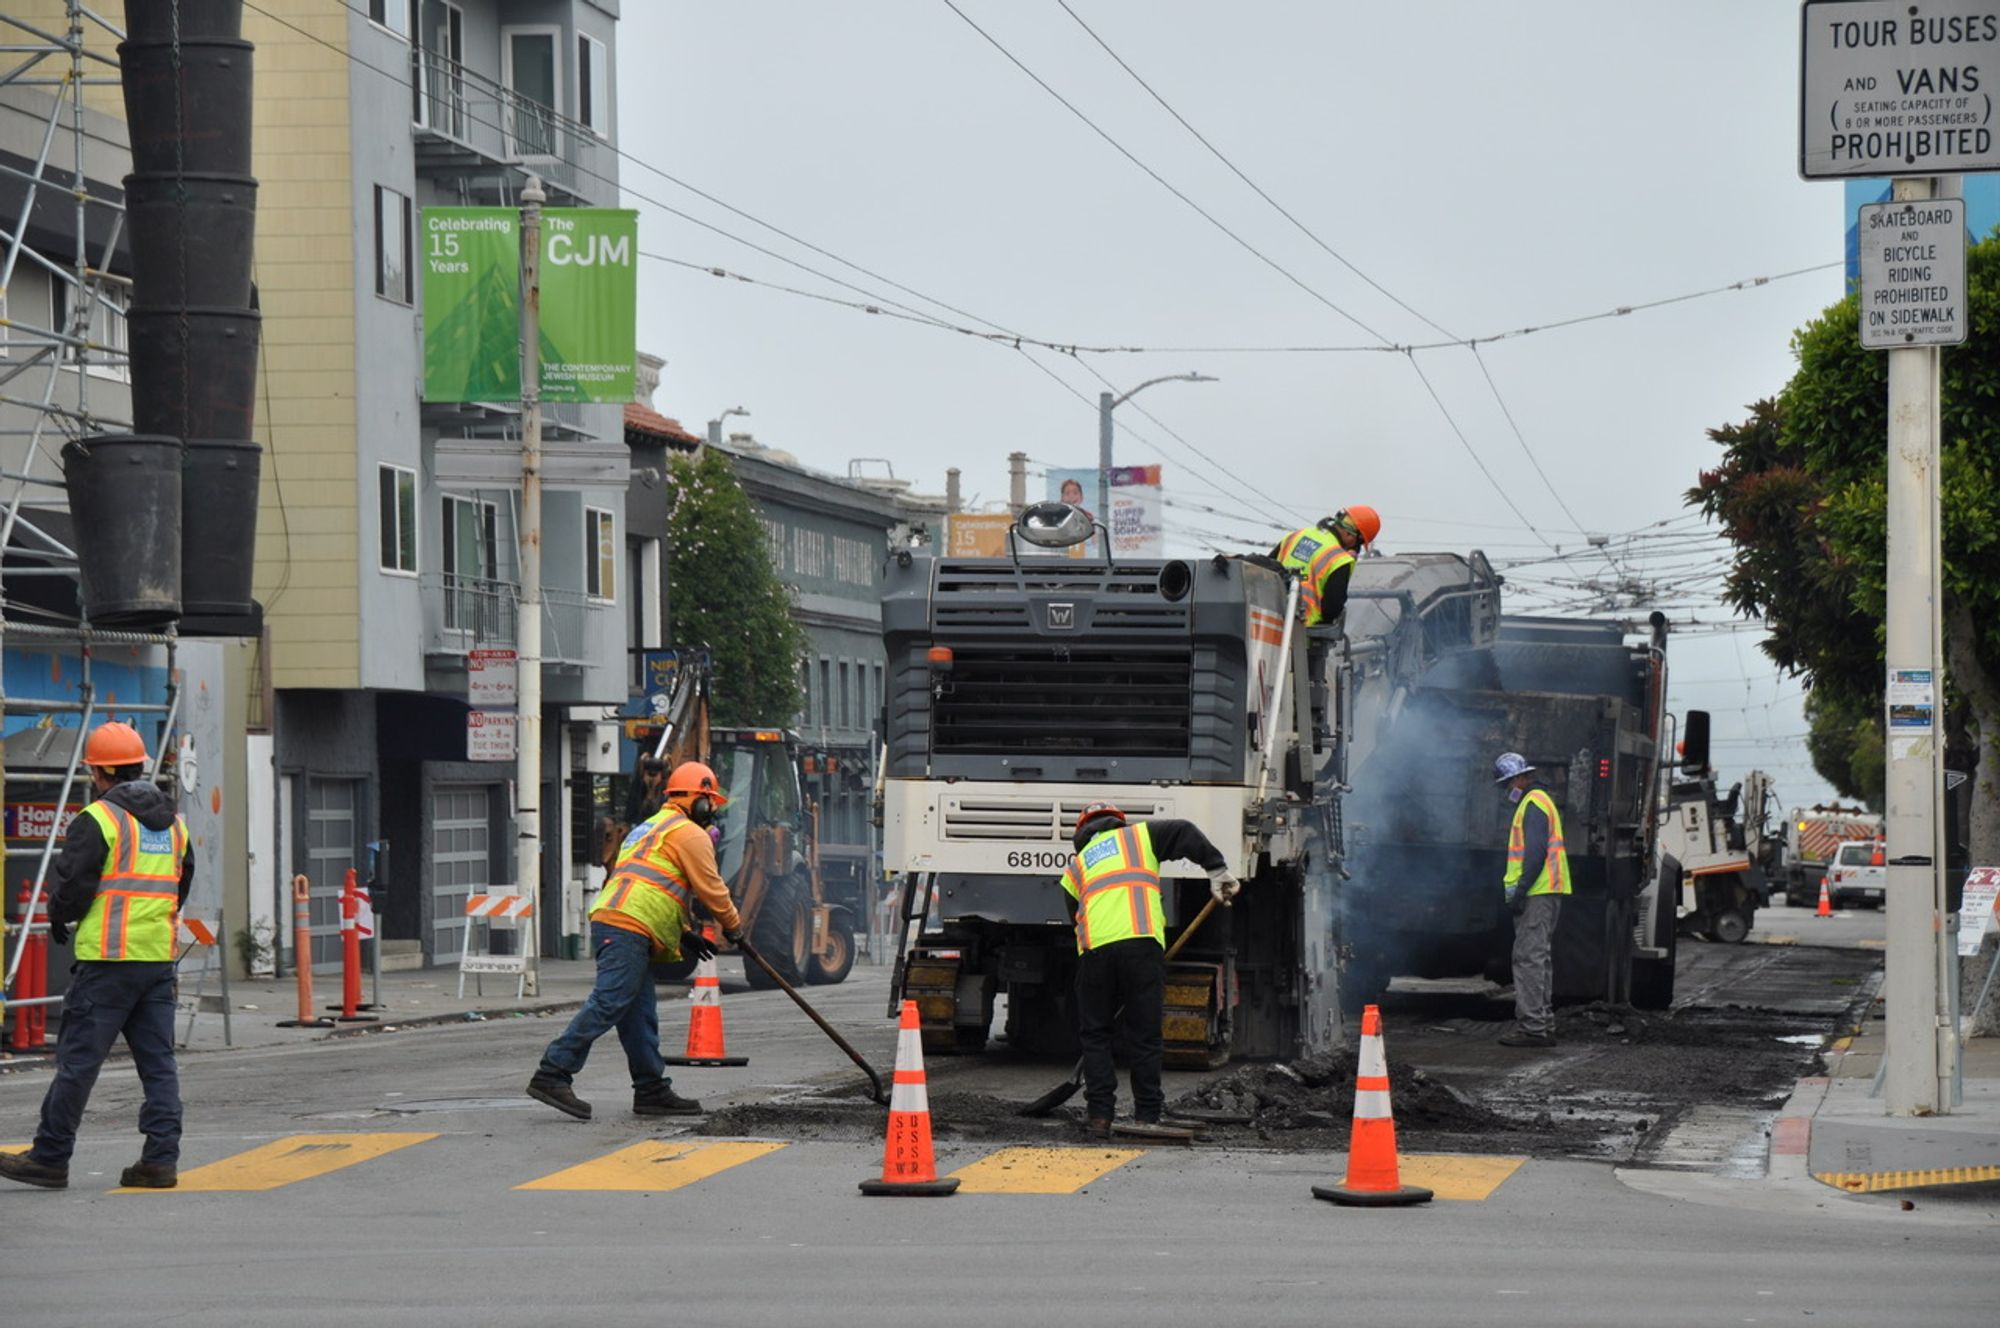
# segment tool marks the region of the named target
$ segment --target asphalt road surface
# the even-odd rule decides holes
[[[730,1051],[751,1056],[748,1068],[682,1071],[675,1086],[718,1107],[767,1108],[766,1127],[729,1138],[631,1116],[621,1057],[607,1038],[578,1084],[597,1117],[575,1123],[520,1092],[555,1019],[507,1019],[188,1057],[182,1066],[189,1109],[180,1191],[118,1193],[116,1171],[136,1156],[137,1081],[122,1062],[105,1071],[66,1192],[0,1189],[0,1325],[40,1325],[768,1324],[1326,1324],[1985,1324],[1993,1322],[1996,1227],[1992,1195],[1864,1202],[1812,1185],[1784,1189],[1723,1161],[1625,1159],[1642,1171],[1520,1149],[1502,1128],[1432,1150],[1405,1143],[1404,1174],[1439,1191],[1431,1205],[1405,1210],[1334,1209],[1309,1194],[1345,1171],[1326,1134],[1219,1137],[1191,1148],[1086,1145],[1057,1122],[961,1138],[941,1119],[938,1170],[963,1177],[959,1195],[931,1200],[863,1198],[856,1183],[881,1173],[879,1125],[865,1138],[802,1123],[855,1096],[862,1077],[776,993],[724,995]],[[1739,969],[1757,990],[1830,1005],[1817,990],[1850,970],[1752,963],[1786,947],[1686,947],[1688,990],[1719,991]],[[1603,1034],[1466,1079],[1476,1106],[1541,1079],[1547,1106],[1563,1109],[1562,1075],[1669,1041],[1625,1043]],[[931,1064],[937,1101],[1027,1101],[1068,1068],[999,1057]],[[893,1048],[881,969],[863,969],[846,985],[812,994],[884,1072]],[[1460,1073],[1422,1046],[1421,1028],[1476,1018],[1432,992],[1401,998],[1431,1007],[1392,1014],[1391,1056],[1429,1055],[1439,1076]],[[0,1146],[25,1143],[45,1078],[33,1071],[0,1076]],[[1483,1029],[1429,1035],[1485,1063]],[[1715,1086],[1687,1082],[1679,1091],[1691,1105],[1711,1102]],[[662,1011],[670,1041],[686,1016],[673,1002]],[[1172,1075],[1169,1093],[1197,1090],[1204,1076]]]

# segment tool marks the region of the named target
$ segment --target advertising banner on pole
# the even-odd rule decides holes
[[[1110,473],[1111,512],[1108,520],[1091,510],[1095,500],[1098,468],[1051,468],[1047,471],[1048,499],[1082,507],[1109,527],[1114,558],[1157,558],[1165,556],[1161,465],[1113,467]]]
[[[520,215],[510,208],[425,208],[422,213],[424,348],[424,399],[437,402],[507,402],[520,400]],[[636,212],[624,209],[545,209],[543,213],[540,326],[541,399],[552,402],[623,402],[632,398],[636,347]]]
[[[420,240],[422,264],[424,399],[439,402],[519,401],[520,395],[520,222],[518,210],[506,208],[424,208]]]

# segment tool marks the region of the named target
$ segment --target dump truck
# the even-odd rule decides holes
[[[1345,853],[1340,803],[1345,781],[1424,670],[1492,628],[1499,582],[1478,555],[1392,560],[1404,584],[1383,596],[1366,641],[1348,641],[1337,625],[1306,630],[1296,619],[1298,586],[1268,557],[1113,560],[1108,541],[1069,557],[1089,519],[1056,503],[1025,509],[1003,557],[957,557],[918,547],[895,550],[884,573],[883,622],[889,681],[880,797],[885,869],[900,874],[903,924],[890,998],[916,1001],[927,1050],[970,1053],[986,1046],[1002,994],[1008,1043],[1031,1054],[1072,1052],[1075,942],[1058,877],[1069,861],[1076,816],[1090,801],[1112,800],[1134,819],[1156,816],[1190,819],[1219,847],[1245,891],[1198,934],[1167,974],[1166,1063],[1201,1068],[1234,1057],[1289,1057],[1342,1045],[1340,891]],[[1208,882],[1192,863],[1162,863],[1168,931],[1186,923],[1208,896]]]
[[[863,901],[828,885],[820,868],[817,806],[801,790],[803,746],[797,733],[778,727],[712,726],[708,710],[709,666],[705,652],[689,652],[662,713],[628,727],[642,751],[626,783],[623,817],[607,819],[601,830],[602,862],[608,872],[629,828],[660,809],[666,775],[683,760],[701,760],[713,768],[729,799],[717,819],[717,864],[759,953],[789,982],[839,983],[849,975],[856,957],[856,932],[865,917]],[[676,981],[693,973],[694,960],[655,964],[655,977]],[[754,988],[776,985],[759,965],[745,964],[746,977]],[[697,901],[697,922],[706,920]]]
[[[1396,977],[1511,979],[1512,920],[1501,888],[1512,807],[1491,773],[1496,756],[1509,750],[1526,756],[1561,811],[1572,880],[1554,942],[1554,995],[1563,1002],[1606,1000],[1663,1009],[1672,999],[1679,865],[1660,854],[1656,833],[1666,689],[1665,619],[1657,613],[1640,633],[1620,621],[1502,615],[1488,639],[1437,656],[1346,780],[1353,790],[1344,803],[1347,880],[1340,908],[1350,1002],[1368,999]],[[1347,609],[1349,639],[1368,637],[1371,609],[1394,591],[1382,584],[1396,560],[1365,560],[1356,568]]]

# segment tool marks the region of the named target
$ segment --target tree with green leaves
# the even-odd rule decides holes
[[[1748,420],[1709,431],[1724,453],[1721,465],[1702,474],[1687,499],[1719,524],[1736,549],[1724,596],[1737,610],[1764,617],[1772,634],[1762,647],[1782,668],[1809,681],[1815,768],[1845,794],[1880,800],[1886,589],[1887,368],[1885,354],[1860,348],[1858,296],[1850,295],[1799,330],[1792,341],[1799,368],[1776,398],[1754,404]],[[2000,335],[2000,236],[1971,247],[1967,257],[1969,341],[1942,353],[1941,487],[1948,758],[1954,766],[1977,765],[1971,832],[1976,862],[2000,856],[2000,587]]]
[[[695,456],[677,456],[670,461],[667,559],[672,641],[683,647],[708,646],[713,664],[712,718],[717,724],[783,726],[793,724],[803,702],[798,667],[808,648],[805,635],[792,616],[792,592],[779,580],[763,526],[747,494],[736,481],[726,455],[705,447]]]

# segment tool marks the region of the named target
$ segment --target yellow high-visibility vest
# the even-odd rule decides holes
[[[98,823],[107,847],[98,893],[75,932],[74,956],[86,961],[172,962],[181,869],[189,845],[186,821],[177,814],[171,827],[154,830],[143,826],[129,811],[101,800],[88,804],[83,811]]]
[[[1079,953],[1120,941],[1148,936],[1164,946],[1164,924],[1158,859],[1152,848],[1147,825],[1142,823],[1096,834],[1074,855],[1061,881],[1066,892],[1079,901],[1075,926]]]
[[[1507,869],[1503,882],[1504,889],[1510,894],[1523,875],[1525,847],[1524,816],[1530,805],[1541,808],[1549,822],[1549,836],[1546,855],[1528,892],[1529,896],[1549,894],[1566,895],[1571,893],[1571,879],[1560,817],[1550,795],[1543,789],[1529,789],[1516,807],[1509,832]]]
[[[669,805],[630,830],[617,855],[611,875],[592,901],[590,912],[610,911],[634,921],[653,937],[656,950],[666,951],[670,957],[678,957],[680,937],[691,908],[691,894],[680,865],[665,851],[670,832],[689,818]]]
[[[1297,574],[1300,580],[1300,600],[1305,610],[1304,622],[1308,626],[1320,624],[1323,616],[1323,596],[1328,577],[1337,569],[1355,564],[1354,555],[1345,549],[1331,533],[1315,528],[1294,531],[1282,541],[1278,549],[1278,561],[1283,567]]]

